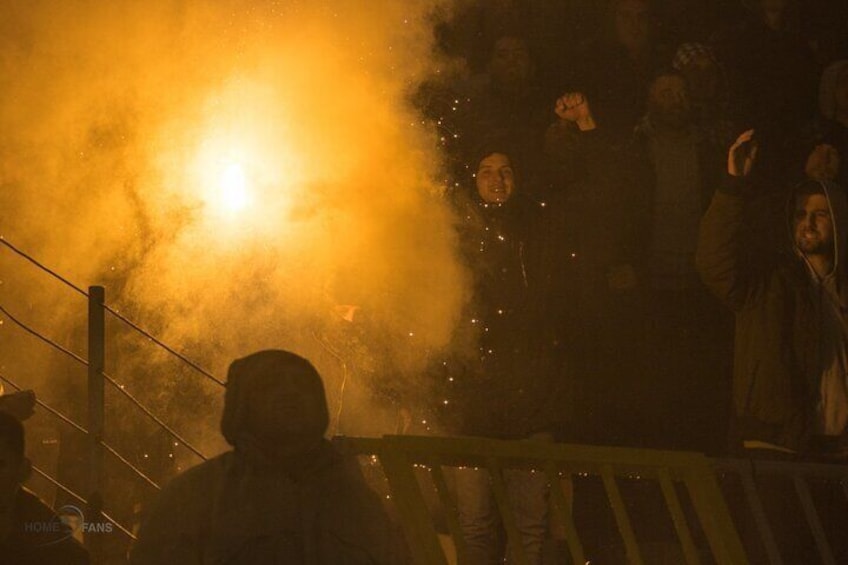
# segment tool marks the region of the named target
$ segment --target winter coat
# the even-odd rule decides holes
[[[521,439],[538,432],[553,432],[565,414],[569,412],[564,394],[551,313],[546,311],[546,298],[550,291],[547,267],[550,261],[544,208],[519,194],[502,206],[487,205],[474,198],[459,204],[464,222],[460,231],[464,258],[472,272],[473,288],[471,301],[462,317],[456,339],[458,349],[467,352],[444,362],[442,374],[437,376],[434,394],[438,418],[449,433],[507,439]]]
[[[750,188],[744,179],[733,178],[716,193],[702,221],[695,263],[704,282],[736,315],[733,398],[737,440],[759,441],[801,452],[809,452],[816,428],[816,408],[820,399],[819,389],[822,370],[819,345],[822,341],[823,324],[820,307],[815,305],[814,281],[807,265],[790,243],[774,257],[755,257],[745,253],[746,229],[750,224],[746,209]],[[845,204],[841,191],[829,190],[828,195],[834,221],[834,237],[843,256],[845,248],[844,217]],[[845,281],[840,267],[836,284],[843,286]],[[837,256],[837,266],[842,258]]]
[[[165,488],[142,526],[138,542],[131,555],[132,565],[178,564],[183,565],[248,565],[252,564],[299,565],[369,565],[396,563],[396,555],[387,517],[376,495],[367,487],[354,461],[348,464],[327,445],[329,463],[304,480],[296,481],[282,473],[262,471],[236,452],[231,451],[205,462],[177,477]]]

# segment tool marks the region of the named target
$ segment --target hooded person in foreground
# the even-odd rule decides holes
[[[376,495],[367,487],[354,460],[346,460],[323,438],[329,421],[322,378],[307,360],[286,351],[271,350],[258,352],[233,362],[229,369],[221,427],[224,438],[235,448],[187,471],[167,485],[144,522],[130,560],[134,565],[173,564],[259,565],[376,564],[396,563],[398,555],[387,515]]]

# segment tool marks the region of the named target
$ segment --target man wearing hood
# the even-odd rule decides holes
[[[166,486],[142,526],[130,560],[134,565],[173,564],[259,565],[378,564],[395,563],[397,555],[387,517],[376,495],[367,487],[354,461],[345,460],[323,437],[329,421],[322,378],[308,361],[287,351],[272,350],[258,352],[233,362],[229,368],[221,431],[233,449],[183,473]]]
[[[756,197],[749,178],[758,149],[751,129],[738,138],[728,153],[728,182],[717,191],[702,221],[696,263],[705,284],[736,313],[733,397],[732,450],[746,458],[848,462],[848,323],[848,289],[845,275],[846,223],[848,208],[843,190],[810,179],[795,188],[787,202],[788,243],[768,258],[746,250],[745,229],[749,227]],[[811,531],[803,522],[803,513],[790,480],[764,474],[757,477],[759,493],[785,563],[806,563],[816,551]],[[843,544],[846,512],[845,499],[831,490],[839,485],[811,485],[820,517],[837,562],[846,562],[848,550]],[[757,539],[756,526],[742,518],[743,540]],[[756,557],[757,545],[748,548]]]
[[[843,192],[823,183],[809,181],[796,188],[789,201],[790,246],[772,258],[745,256],[743,237],[746,197],[752,196],[748,177],[756,155],[756,145],[752,145],[753,129],[742,134],[731,147],[728,157],[729,182],[717,191],[701,225],[696,263],[705,284],[736,313],[734,388],[736,447],[767,450],[813,458],[845,458],[846,425],[848,421],[848,333],[846,322],[848,298],[844,270],[846,202]]]

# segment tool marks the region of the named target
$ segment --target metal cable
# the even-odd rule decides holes
[[[55,486],[78,500],[84,504],[88,504],[87,500],[82,497],[62,484],[45,472],[40,469],[40,468],[33,464],[31,467],[32,469],[51,483]]]
[[[176,439],[184,444],[193,452],[204,460],[208,459],[196,448],[186,441],[157,417],[127,391],[122,388],[113,378],[104,373],[104,379],[106,380],[133,402],[148,416]],[[78,356],[44,336],[29,327],[15,318],[4,308],[0,305],[0,312],[2,312],[17,325],[40,340],[70,356],[77,361],[87,366],[87,361]],[[39,401],[36,401],[41,405],[59,417],[87,434],[88,432],[72,421]],[[142,474],[119,454],[115,453],[118,458],[125,462],[135,471],[157,488],[160,488],[154,482]]]
[[[116,450],[101,440],[100,445],[106,449],[110,453],[129,468],[137,475],[157,490],[161,490],[160,486],[141,471],[125,458],[119,454]]]
[[[120,384],[115,381],[112,377],[104,373],[104,379],[134,404],[151,419],[174,438],[203,460],[206,461],[208,458],[201,452],[155,415]]]
[[[132,540],[135,541],[137,540],[137,537],[125,527],[123,526],[113,518],[105,511],[101,510],[100,514],[110,522],[113,524],[127,536]]]
[[[221,386],[225,386],[225,383],[203,368],[157,338],[130,320],[108,305],[104,304],[104,309],[126,324],[134,330],[140,333],[157,345],[176,357],[195,370]],[[41,270],[52,276],[83,296],[88,297],[88,293],[78,286],[72,283],[31,256],[18,248],[9,242],[0,234],[0,243]]]
[[[33,470],[52,484],[70,495],[86,505],[89,503],[86,500],[48,475],[48,474],[36,466],[32,465]],[[134,541],[138,538],[125,527],[107,513],[101,510],[101,515]]]
[[[127,391],[110,376],[104,372],[104,378],[162,428],[176,439],[186,445],[188,449],[200,457],[205,461],[207,458],[196,448],[189,443],[154,414],[131,394]],[[0,305],[0,310],[11,320],[17,325],[29,333],[35,336],[42,341],[70,356],[79,362],[87,366],[88,362],[78,356],[27,326],[15,318],[4,308]],[[36,400],[38,404],[75,427],[88,434],[88,432],[72,421],[54,410],[40,401]],[[20,390],[17,386],[0,375],[5,380]]]
[[[141,334],[157,345],[182,361],[196,371],[224,388],[225,383],[203,368],[166,344],[109,306],[104,304],[104,309],[111,314],[134,330]]]
[[[35,401],[37,405],[41,406],[43,408],[66,423],[70,425],[79,431],[87,435],[88,431],[84,428],[72,420],[55,409],[54,409],[36,397]],[[1,373],[0,375],[0,379],[8,383],[17,391],[21,391],[24,390]]]
[[[85,366],[88,366],[88,361],[64,347],[36,331],[17,319],[4,307],[0,304],[0,311],[15,324],[22,329],[48,345],[70,357],[79,363]]]
[[[81,288],[69,281],[34,258],[13,245],[4,238],[4,236],[0,235],[0,243],[8,248],[15,253],[45,272],[49,274],[82,295],[88,297],[88,293]]]

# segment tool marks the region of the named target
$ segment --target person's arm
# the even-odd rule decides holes
[[[579,92],[568,92],[557,99],[554,109],[557,119],[546,130],[544,140],[544,152],[548,162],[548,166],[561,188],[578,181],[585,180],[586,176],[591,175],[596,157],[603,145],[602,136],[598,129],[587,97]]]
[[[728,152],[728,175],[723,186],[717,190],[709,207],[701,221],[695,260],[697,269],[704,283],[720,299],[737,312],[742,308],[750,292],[750,278],[742,263],[742,232],[745,212],[745,195],[749,188],[748,178],[756,156],[757,149],[753,139],[753,130],[749,130],[738,137]]]

